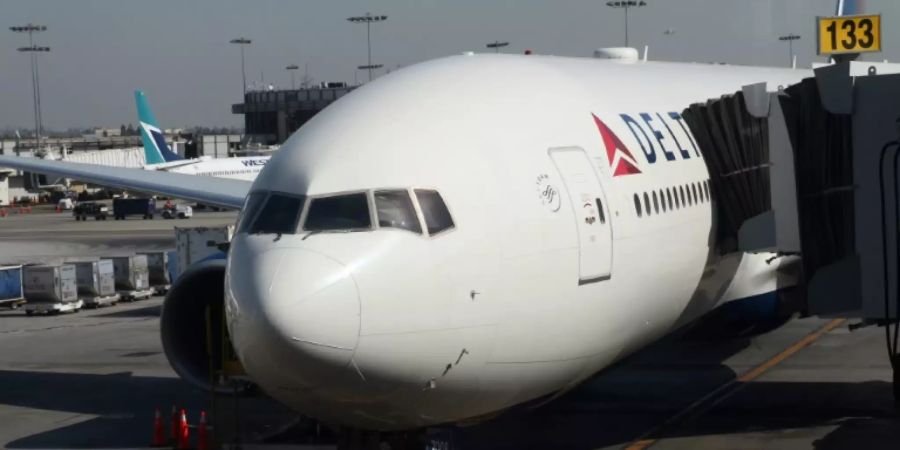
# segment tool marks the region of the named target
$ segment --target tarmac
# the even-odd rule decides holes
[[[112,253],[125,253],[139,251],[174,250],[174,227],[220,226],[235,223],[236,212],[209,212],[195,210],[194,218],[165,220],[158,216],[152,220],[142,219],[138,216],[132,216],[124,220],[97,220],[76,221],[69,210],[56,213],[51,207],[35,207],[30,214],[11,214],[6,217],[0,217],[0,263],[52,262],[69,256],[106,256]]]
[[[808,318],[792,320],[767,334],[747,338],[725,339],[690,331],[668,337],[599,374],[566,396],[536,408],[520,407],[479,424],[434,430],[456,449],[803,449],[900,448],[900,425],[892,396],[891,375],[881,328],[869,327],[850,332],[844,320]],[[173,403],[188,410],[192,424],[201,409],[212,410],[209,394],[192,388],[175,375],[162,352],[158,329],[162,298],[57,316],[26,317],[21,310],[0,309],[0,444],[5,448],[145,448],[150,443],[154,410],[160,407],[166,419]],[[134,251],[167,250],[174,248],[172,227],[233,224],[236,213],[197,212],[193,219],[180,221],[142,220],[77,222],[69,215],[36,210],[33,214],[0,218],[0,262],[33,262]],[[243,442],[282,448],[333,448],[327,434],[316,441],[307,433],[309,422],[261,394],[238,400],[238,416],[213,416],[213,427],[238,429]]]

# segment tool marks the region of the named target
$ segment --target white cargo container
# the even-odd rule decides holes
[[[25,307],[26,313],[30,315],[37,311],[47,313],[54,312],[77,311],[84,305],[78,296],[75,265],[69,264],[59,264],[57,265],[36,265],[23,267],[23,289],[25,297],[28,302]]]
[[[169,271],[169,254],[166,252],[141,252],[137,254],[146,255],[148,264],[149,284],[155,291],[158,295],[165,294],[168,290],[171,284],[171,279]]]
[[[133,255],[131,256],[118,256],[106,258],[112,260],[114,269],[115,287],[123,300],[135,300],[152,296],[153,290],[150,286],[147,259],[146,255]]]
[[[115,304],[120,298],[115,289],[115,279],[114,264],[112,260],[108,259],[100,259],[102,260],[72,262],[76,270],[76,278],[79,297],[84,301],[85,306],[96,307]]]
[[[213,255],[220,254],[223,252],[215,245],[222,243],[227,243],[231,241],[234,233],[234,226],[232,225],[217,227],[189,227],[185,228],[175,227],[176,241],[176,249],[178,256],[178,264],[177,269],[179,274],[183,272],[194,263],[201,261]]]

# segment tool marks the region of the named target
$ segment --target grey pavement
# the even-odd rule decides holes
[[[122,221],[110,219],[103,221],[75,221],[70,212],[55,213],[48,208],[35,208],[31,214],[16,214],[0,218],[0,263],[57,262],[66,257],[104,256],[113,253],[168,250],[174,249],[174,227],[215,226],[234,224],[237,212],[213,212],[197,211],[192,219],[180,220],[165,220],[158,217],[152,220],[144,220],[134,216]]]
[[[850,332],[844,324],[750,382],[737,384],[721,402],[659,430],[660,426],[709,393],[763,363],[830,321],[819,318],[794,319],[772,332],[751,338],[727,339],[703,336],[688,332],[669,337],[605,371],[558,400],[535,410],[509,413],[495,421],[460,429],[455,439],[467,449],[560,448],[580,449],[623,448],[655,429],[653,449],[801,449],[900,448],[900,425],[894,407],[883,330],[872,327]]]

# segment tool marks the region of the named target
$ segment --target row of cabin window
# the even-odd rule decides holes
[[[232,175],[236,174],[251,173],[256,171],[252,169],[246,169],[244,170],[224,171],[210,172],[202,173],[201,175],[209,176],[213,176]]]
[[[256,192],[249,195],[242,213],[243,218],[239,222],[238,232],[259,233],[277,233],[292,234],[301,230],[305,232],[365,231],[373,228],[369,201],[374,206],[379,228],[396,228],[423,235],[423,229],[409,190],[402,189],[387,189],[312,198],[278,193]],[[413,192],[428,234],[432,236],[455,227],[454,222],[446,205],[438,191],[414,188]],[[303,223],[299,224],[306,203],[309,202]]]
[[[636,193],[633,197],[636,213],[639,218],[645,215],[649,216],[655,214],[660,214],[660,209],[663,213],[684,207],[692,206],[695,204],[710,202],[710,193],[708,180],[691,183],[684,185],[662,189],[650,193],[646,192],[643,193],[643,204],[640,196]]]

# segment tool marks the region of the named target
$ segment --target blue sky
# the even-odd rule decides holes
[[[162,127],[239,125],[242,117],[230,114],[230,105],[240,100],[240,62],[238,48],[227,41],[242,35],[254,40],[247,52],[247,77],[288,88],[291,76],[283,68],[290,64],[307,65],[315,81],[354,81],[355,67],[365,63],[365,26],[349,24],[345,17],[370,12],[389,15],[388,21],[373,28],[374,59],[389,69],[468,50],[483,51],[485,43],[496,40],[512,42],[507,52],[520,52],[528,47],[538,53],[587,56],[597,47],[622,45],[623,33],[622,11],[609,9],[601,0],[379,0],[263,0],[245,1],[223,0],[4,0],[0,9],[5,35],[0,41],[0,128],[32,126],[30,74],[26,56],[14,50],[26,44],[26,38],[5,29],[30,22],[47,25],[49,30],[38,35],[37,43],[52,47],[51,53],[41,55],[40,70],[45,128],[112,126],[135,121],[132,90],[145,89]],[[816,59],[814,17],[833,13],[834,0],[646,0],[649,6],[630,13],[631,44],[650,45],[650,59],[682,61],[712,61],[758,65],[786,65],[789,56],[785,44],[777,41],[777,35],[793,32],[804,36],[795,48],[802,66]],[[900,19],[900,3],[892,0],[866,0],[868,11],[883,13],[885,52],[873,58],[900,59],[900,31],[890,26]]]

